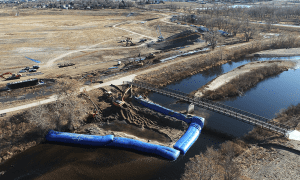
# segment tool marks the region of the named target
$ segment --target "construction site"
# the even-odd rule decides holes
[[[188,168],[193,166],[189,164],[204,154],[209,146],[221,150],[220,164],[214,164],[220,169],[212,179],[221,179],[228,166],[224,163],[231,147],[223,145],[232,143],[235,148],[233,156],[241,165],[249,150],[258,144],[284,146],[285,150],[290,143],[298,151],[291,133],[300,130],[298,122],[295,118],[285,121],[274,114],[292,104],[292,100],[285,104],[278,100],[278,105],[264,118],[261,112],[255,109],[257,105],[249,100],[239,101],[248,91],[252,92],[265,79],[274,78],[297,67],[299,56],[299,29],[279,26],[266,30],[265,24],[259,24],[255,18],[251,19],[256,32],[240,26],[240,31],[234,31],[234,25],[230,28],[221,28],[217,26],[207,29],[195,14],[207,14],[213,5],[193,2],[162,3],[142,5],[128,8],[122,0],[124,8],[114,9],[109,8],[82,10],[63,9],[0,8],[1,39],[0,64],[0,177],[12,179],[20,178],[43,179],[59,178],[72,179],[92,178],[113,179],[182,179],[196,178]],[[264,176],[264,172],[256,177],[244,163],[238,171],[238,163],[230,165],[232,175],[236,169],[239,179],[249,179]],[[103,147],[93,147],[88,144],[79,144],[84,138],[89,139],[89,135],[94,138],[102,137],[113,138]],[[75,144],[67,145],[67,141],[54,139],[61,134],[70,137]],[[28,161],[29,156],[33,163],[25,169],[21,169],[21,164]],[[265,161],[272,162],[277,156],[270,155]],[[264,149],[264,154],[272,154],[276,150]],[[249,71],[257,79],[246,78]],[[153,153],[148,150],[145,144],[154,147]],[[258,163],[255,158],[250,164],[256,167]],[[268,56],[273,53],[274,58],[283,57],[273,60]],[[243,82],[237,77],[242,77],[248,81]],[[207,11],[200,12],[205,6]],[[275,50],[270,53],[263,50]],[[218,101],[221,96],[224,102]],[[181,142],[183,138],[190,140]],[[261,73],[263,67],[266,73]],[[230,116],[226,120],[223,116]]]

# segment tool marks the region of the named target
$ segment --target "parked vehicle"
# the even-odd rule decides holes
[[[36,72],[38,70],[34,69],[29,69],[29,72]]]
[[[28,71],[24,69],[23,69],[18,72],[20,73],[24,73]]]

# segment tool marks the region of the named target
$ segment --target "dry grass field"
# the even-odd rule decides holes
[[[26,66],[41,65],[40,71],[45,74],[36,76],[30,76],[39,78],[48,77],[56,77],[62,74],[67,75],[79,75],[83,72],[89,71],[93,69],[106,69],[117,63],[113,60],[129,57],[134,57],[138,55],[153,52],[152,48],[146,48],[145,44],[138,43],[140,39],[147,38],[148,42],[157,40],[157,33],[156,28],[159,23],[162,27],[162,32],[164,36],[170,36],[174,33],[167,33],[168,28],[165,27],[167,23],[160,21],[160,18],[165,17],[157,13],[145,12],[137,9],[125,10],[117,10],[103,9],[95,11],[66,10],[48,9],[50,10],[20,9],[20,16],[14,16],[16,9],[0,9],[0,47],[0,74],[7,72],[17,73]],[[124,43],[117,43],[125,39],[130,36],[135,46],[130,46],[126,47]],[[74,66],[61,69],[56,64],[70,62],[77,64]],[[26,58],[26,57],[40,61],[40,65]],[[4,84],[8,81],[0,81],[0,84]],[[23,77],[21,79],[28,79],[28,77]],[[175,34],[181,31],[174,31]],[[147,23],[142,24],[143,20]]]

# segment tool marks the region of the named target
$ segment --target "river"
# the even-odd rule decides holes
[[[3,175],[3,179],[30,179],[34,178],[39,179],[168,179],[172,180],[179,179],[184,172],[185,164],[188,160],[201,152],[205,152],[207,146],[213,146],[217,148],[219,144],[229,139],[225,134],[227,134],[235,137],[239,137],[252,130],[253,126],[222,115],[195,107],[195,113],[206,118],[206,126],[224,134],[224,136],[208,131],[203,131],[198,139],[185,156],[181,156],[175,161],[169,161],[157,156],[153,156],[138,152],[123,149],[109,148],[98,148],[74,145],[47,143],[40,144],[25,151],[8,160],[5,164],[0,165],[0,172],[3,167],[7,172]],[[224,100],[222,103],[269,118],[273,118],[280,109],[286,108],[292,104],[297,104],[299,101],[299,95],[300,83],[297,77],[300,77],[300,69],[286,71],[275,77],[269,78],[261,82],[256,86],[248,91],[242,96]],[[230,62],[202,72],[167,86],[169,88],[188,93],[199,88],[216,77],[246,63],[253,61],[263,61],[273,59],[274,58],[245,58],[235,62]],[[148,96],[153,101],[174,110],[186,110],[189,104],[176,104],[174,99],[153,93]],[[290,59],[298,59],[298,57],[291,57]],[[288,59],[287,57],[281,57],[281,59]]]

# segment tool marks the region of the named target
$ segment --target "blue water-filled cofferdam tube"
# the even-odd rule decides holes
[[[105,146],[119,147],[137,150],[143,152],[156,154],[165,158],[172,160],[176,160],[180,154],[180,151],[177,150],[169,147],[153,144],[144,142],[137,140],[127,138],[119,137],[115,137],[113,141]]]
[[[161,113],[169,116],[174,117],[178,119],[187,122],[185,123],[189,123],[191,122],[191,118],[189,118],[184,115],[180,113],[178,113],[170,109],[168,109],[159,105],[143,99],[142,96],[138,96],[140,97],[134,97],[138,102],[144,106]]]
[[[189,127],[185,134],[177,141],[173,147],[181,152],[181,154],[186,154],[186,153],[189,149],[195,142],[198,138],[204,125],[204,123],[205,119],[200,117],[194,116],[190,119],[192,119],[192,122]]]
[[[177,141],[173,147],[178,150],[180,151],[180,153],[184,155],[194,143],[195,143],[199,136],[204,125],[204,123],[205,119],[201,117],[196,116],[190,117],[190,118],[182,114],[166,108],[159,105],[146,100],[141,97],[143,96],[138,96],[140,97],[135,97],[135,98],[138,102],[146,107],[147,107],[156,111],[172,117],[174,117],[180,120],[182,120],[188,123],[190,123],[190,125],[188,129],[184,135]]]
[[[114,137],[113,135],[100,136],[94,135],[88,135],[72,133],[53,131],[55,130],[50,130],[46,136],[46,140],[50,141],[66,143],[70,143],[77,144],[95,146],[108,146],[119,147],[137,150],[143,152],[149,153],[156,154],[168,159],[172,160],[176,160],[180,154],[180,151],[177,150],[169,147],[158,145],[147,143],[140,141],[127,138],[118,137]]]
[[[191,117],[191,122],[193,123],[197,123],[200,127],[201,129],[200,130],[204,127],[204,123],[205,119],[201,117],[196,116],[192,116],[194,117]]]
[[[195,142],[198,138],[200,134],[201,129],[200,131],[198,128],[199,127],[197,123],[191,123],[188,129],[184,135],[177,141],[173,147],[178,150],[180,151],[180,153],[184,155]]]
[[[50,130],[46,136],[46,140],[51,141],[67,143],[80,144],[84,145],[97,146],[103,146],[113,141],[114,136],[112,135],[100,136],[94,135],[90,135],[78,134],[74,133],[60,132],[52,130]]]

